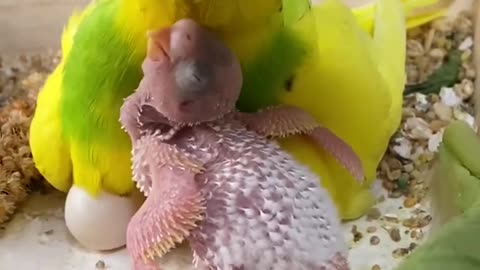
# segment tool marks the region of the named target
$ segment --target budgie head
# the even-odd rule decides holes
[[[239,96],[242,84],[242,76],[240,64],[232,52],[209,32],[192,20],[188,19],[182,19],[169,28],[149,33],[147,56],[143,65],[144,78],[141,84],[142,90],[147,97],[145,104],[172,123],[184,125],[195,124],[199,122],[210,121],[221,117],[235,109],[235,104]]]
[[[193,4],[198,12],[195,19],[206,27],[210,27],[218,29],[222,29],[223,28],[228,31],[235,31],[236,26],[244,29],[245,26],[252,26],[259,24],[263,24],[266,20],[270,20],[273,14],[277,14],[280,16],[282,8],[282,0],[264,0],[260,1],[254,0],[178,0],[175,2],[189,2]]]

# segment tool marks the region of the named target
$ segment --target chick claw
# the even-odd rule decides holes
[[[337,160],[344,169],[346,169],[361,185],[364,181],[364,174],[361,161],[359,157],[355,153],[351,147],[325,127],[317,127],[311,132],[310,132],[309,136],[315,143],[319,145],[324,149]]]
[[[281,138],[293,135],[306,133],[311,131],[318,126],[318,125],[314,118],[303,110],[293,106],[281,105],[283,106],[271,107],[266,109],[252,114],[246,113],[240,113],[240,120],[247,125],[248,128],[266,137],[279,137]]]

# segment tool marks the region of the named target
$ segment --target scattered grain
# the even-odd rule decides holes
[[[374,208],[369,209],[366,214],[367,220],[369,221],[374,220],[378,220],[381,216],[382,215],[379,209],[374,207]]]
[[[351,232],[353,235],[353,240],[355,243],[359,241],[363,238],[363,234],[362,233],[358,231],[358,229],[356,225],[353,225],[351,231]]]
[[[373,226],[369,226],[369,228],[368,226],[366,230],[367,232],[368,233],[375,233],[377,231],[377,227]]]
[[[380,243],[380,239],[379,237],[374,235],[374,237],[373,235],[370,239],[370,244],[373,245],[378,245]]]
[[[409,254],[410,250],[407,248],[398,248],[396,249],[392,252],[392,254],[393,258],[398,259],[403,257]]]
[[[102,260],[98,260],[100,261],[97,261],[95,265],[96,269],[101,270],[106,269],[106,265],[104,261]]]
[[[415,196],[411,196],[407,197],[404,201],[403,205],[407,208],[411,208],[416,205],[418,200],[417,199]]]
[[[393,241],[398,242],[401,240],[401,236],[399,228],[395,227],[389,230],[389,235],[390,237]]]

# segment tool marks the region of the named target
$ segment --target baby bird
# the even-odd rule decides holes
[[[210,33],[191,20],[183,19],[166,29],[150,33],[147,57],[143,64],[144,77],[135,93],[128,97],[121,109],[120,122],[132,140],[133,174],[139,188],[148,197],[129,223],[127,231],[127,250],[132,257],[135,270],[149,270],[160,269],[154,261],[185,240],[193,250],[195,269],[242,270],[270,269],[281,270],[348,270],[347,248],[337,211],[326,190],[322,189],[316,176],[280,148],[277,143],[267,138],[265,134],[279,135],[300,132],[311,135],[318,126],[309,115],[296,108],[282,108],[276,115],[269,112],[268,122],[260,112],[258,116],[267,126],[262,128],[264,134],[248,128],[255,125],[256,114],[247,115],[236,112],[235,107],[242,85],[242,75],[239,63],[231,51]],[[281,116],[285,112],[295,112],[298,123],[285,122]],[[348,146],[342,148],[348,156]]]

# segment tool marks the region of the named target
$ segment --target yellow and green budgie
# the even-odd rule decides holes
[[[388,139],[398,123],[401,100],[400,86],[403,82],[404,30],[402,11],[389,8],[401,8],[396,1],[380,1],[379,9],[372,5],[352,13],[334,0],[328,0],[314,7],[306,0],[293,4],[279,0],[98,0],[91,2],[82,12],[72,16],[62,36],[62,61],[47,80],[38,97],[36,110],[30,129],[30,143],[35,164],[46,180],[59,190],[68,192],[65,213],[67,226],[80,243],[96,249],[109,249],[124,245],[123,231],[134,208],[127,197],[135,189],[131,178],[130,143],[128,136],[120,129],[119,110],[124,98],[134,91],[142,76],[140,65],[145,56],[147,31],[167,26],[182,18],[192,18],[218,35],[233,50],[240,60],[244,74],[244,85],[238,106],[240,110],[249,111],[280,103],[291,104],[307,110],[323,125],[332,130],[351,145],[361,159],[367,178],[365,186],[357,186],[350,176],[320,149],[314,150],[300,137],[283,140],[281,145],[321,175],[326,186],[333,196],[344,219],[360,216],[369,204],[370,197],[365,195]],[[406,7],[423,6],[428,0],[406,0]],[[373,40],[368,34],[372,26],[375,30]],[[428,13],[428,20],[441,14]],[[112,230],[108,220],[120,229]],[[86,228],[95,227],[95,232]]]

